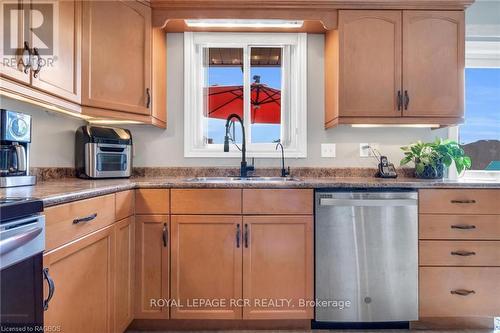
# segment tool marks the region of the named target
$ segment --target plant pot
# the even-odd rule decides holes
[[[420,173],[416,172],[416,178],[429,179],[441,179],[444,177],[445,165],[442,163],[437,163],[435,168],[430,165],[425,165],[424,170]]]

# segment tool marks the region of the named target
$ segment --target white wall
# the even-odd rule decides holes
[[[74,144],[75,130],[86,123],[82,120],[69,116],[53,112],[49,112],[37,106],[2,97],[0,100],[0,108],[22,112],[32,115],[33,131],[32,133],[31,154],[30,162],[32,167],[50,167],[54,166],[61,167],[74,167]]]
[[[423,128],[353,128],[349,126],[341,126],[325,131],[323,127],[324,100],[323,73],[323,50],[324,40],[323,35],[308,35],[308,158],[288,160],[290,166],[359,167],[371,167],[376,165],[375,159],[359,157],[359,143],[380,143],[380,150],[398,165],[402,154],[399,147],[417,140],[429,141],[438,137],[447,137],[447,129],[434,130]],[[128,126],[132,131],[135,148],[134,165],[151,167],[158,166],[239,166],[239,160],[234,158],[211,159],[203,158],[183,158],[183,34],[168,34],[167,63],[167,99],[168,121],[166,130],[140,125]],[[31,166],[73,166],[74,132],[82,121],[65,116],[48,113],[37,107],[8,99],[3,99],[1,107],[28,113],[34,115],[34,127]],[[337,143],[337,158],[320,158],[320,143]],[[258,159],[255,166],[279,166],[279,159]]]

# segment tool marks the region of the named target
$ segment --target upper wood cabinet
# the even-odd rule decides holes
[[[406,97],[403,115],[407,117],[463,117],[464,107],[464,84],[465,52],[464,11],[403,11],[403,84],[404,92]]]
[[[115,255],[114,226],[109,226],[66,245],[46,253],[43,260],[48,275],[55,285],[55,291],[48,305],[48,309],[44,314],[44,324],[53,327],[60,327],[60,333],[112,332],[114,321],[113,297],[115,270]],[[48,296],[48,289],[45,284],[45,300]]]
[[[369,10],[340,10],[338,30],[328,31],[326,35],[325,50],[325,128],[340,124],[366,123],[370,124],[419,123],[449,125],[461,122],[463,115],[464,35],[464,11],[411,11]]]
[[[0,61],[0,72],[1,76],[27,84],[31,83],[31,75],[29,66],[24,65],[29,63],[28,59],[23,60],[23,54],[25,47],[30,48],[31,39],[30,36],[25,36],[25,30],[24,32],[25,23],[29,26],[31,22],[25,22],[26,19],[31,20],[30,16],[25,17],[24,12],[30,9],[30,1],[19,0],[8,3],[2,3],[0,7],[0,17],[2,17],[2,23],[0,27],[0,53],[2,56],[2,61]],[[13,19],[17,20],[17,24],[15,25],[11,23],[8,27],[3,21],[7,14],[11,20]],[[5,39],[13,37],[14,35],[16,40],[10,40],[10,45],[13,51],[5,49],[7,42]],[[17,10],[15,19],[10,13],[5,13],[5,11],[14,8]],[[16,30],[9,34],[5,29],[7,28]]]
[[[339,103],[342,117],[401,117],[401,109],[398,110],[396,94],[401,90],[401,57],[402,47],[401,32],[402,20],[400,11],[384,11],[363,10],[359,11],[344,11],[339,17],[340,63],[343,65],[339,67]]]
[[[81,10],[82,2],[78,1],[59,1],[55,7],[58,11],[53,14],[57,16],[54,20],[55,26],[53,51],[51,55],[35,57],[34,60],[40,59],[40,67],[35,64],[32,68],[32,85],[37,88],[46,92],[74,102],[79,103],[81,96],[81,53]],[[34,38],[30,44],[35,55],[40,47],[44,48],[39,39]]]
[[[151,99],[151,9],[147,6],[135,1],[83,1],[83,47],[82,62],[83,68],[82,105],[145,115],[150,115]]]

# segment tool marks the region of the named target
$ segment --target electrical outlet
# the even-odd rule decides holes
[[[330,143],[328,144],[321,144],[321,157],[326,158],[331,158],[336,157],[336,145],[334,144],[330,144]]]
[[[371,157],[375,156],[373,152],[373,150],[377,151],[378,153],[379,149],[379,144],[377,143],[360,143],[359,154],[360,157]],[[370,148],[371,146],[371,150]]]

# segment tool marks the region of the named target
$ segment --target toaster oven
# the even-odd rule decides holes
[[[131,176],[132,166],[132,137],[130,131],[125,129],[111,127],[87,125],[81,127],[76,131],[75,150],[75,160],[77,176],[81,178],[123,178]]]

